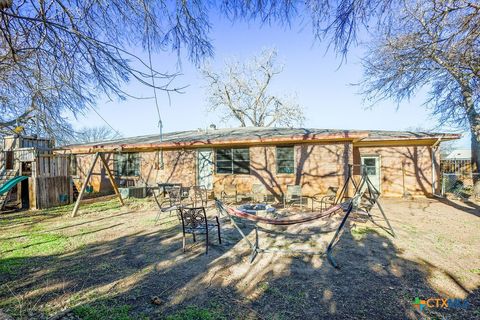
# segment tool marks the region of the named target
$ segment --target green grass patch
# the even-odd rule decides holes
[[[20,227],[33,224],[41,221],[56,216],[56,214],[52,214],[38,211],[34,212],[30,211],[23,211],[21,212],[11,213],[3,215],[0,215],[0,227]]]
[[[418,233],[418,229],[414,226],[410,225],[408,225],[405,224],[400,227],[402,228],[407,232],[413,235],[417,234]]]
[[[70,204],[66,205],[58,206],[46,209],[43,209],[39,211],[41,213],[59,215],[63,215],[69,213],[73,210],[74,204]]]
[[[209,309],[201,308],[194,306],[190,306],[174,314],[166,317],[167,320],[222,320],[228,319],[217,311]]]
[[[378,233],[375,229],[368,227],[358,227],[358,226],[356,227],[351,229],[351,233],[353,238],[356,240],[361,240],[367,236],[368,234],[377,233]]]
[[[118,199],[112,199],[110,200],[97,202],[89,204],[83,205],[85,206],[80,206],[80,209],[84,212],[100,212],[104,211],[115,210],[121,208],[121,205]]]
[[[87,305],[79,306],[73,309],[73,313],[77,316],[84,320],[101,320],[105,319],[112,320],[130,320],[137,319],[137,317],[132,317],[130,314],[131,307],[129,305],[111,306],[107,306],[103,304],[98,305]]]
[[[0,241],[0,273],[14,273],[26,263],[30,258],[38,256],[45,256],[63,253],[68,243],[68,238],[63,235],[51,233],[28,234],[28,233],[20,234],[21,237]]]
[[[258,288],[262,290],[263,291],[264,291],[268,290],[270,286],[268,282],[262,282],[258,284]]]
[[[480,274],[480,268],[476,268],[478,269],[470,269],[469,271],[472,273],[476,274]]]
[[[89,213],[106,211],[115,209],[119,209],[121,206],[118,199],[103,200],[103,202],[100,198],[98,202],[83,204],[80,205],[80,211],[83,213]],[[59,206],[47,209],[41,210],[41,212],[51,214],[55,214],[62,215],[71,214],[72,210],[73,210],[74,204]]]

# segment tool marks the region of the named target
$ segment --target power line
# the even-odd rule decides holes
[[[153,90],[154,94],[155,106],[157,111],[158,119],[159,133],[160,143],[164,142],[163,141],[163,125],[159,107],[157,94],[156,89],[154,73],[152,65],[152,64],[151,50],[149,28],[147,23],[146,29],[147,27],[147,48],[149,61],[149,65],[151,74]],[[161,150],[159,154],[159,159],[160,167],[163,168],[164,164],[163,153]]]
[[[95,108],[91,107],[92,110],[107,124],[107,126],[111,128],[118,136],[122,136],[122,134],[110,125],[100,114]]]
[[[148,30],[148,24],[147,26],[147,48],[149,60],[149,65],[151,74],[153,90],[154,94],[155,106],[156,108],[159,121],[158,120],[158,125],[160,129],[160,143],[162,140],[162,133],[163,125],[162,121],[159,107],[157,94],[156,89],[154,73],[152,65],[151,49],[150,40],[150,36]]]

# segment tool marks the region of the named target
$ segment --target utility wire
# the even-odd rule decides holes
[[[91,109],[107,124],[107,126],[111,128],[118,136],[122,136],[122,134],[110,125],[100,114],[96,109],[92,107]]]
[[[154,94],[155,106],[157,111],[158,119],[159,133],[160,143],[164,142],[163,141],[163,124],[160,111],[157,94],[156,89],[154,71],[153,72],[152,61],[151,53],[150,36],[149,32],[148,23],[146,27],[147,29],[147,48],[149,60],[149,65],[151,74],[153,90]],[[161,149],[159,156],[160,167],[163,168],[164,165],[163,152]]]
[[[154,99],[159,121],[158,120],[158,125],[160,128],[160,141],[162,141],[162,133],[163,125],[162,121],[159,107],[157,94],[156,89],[154,73],[152,66],[151,50],[150,43],[150,39],[148,35],[147,36],[147,47],[149,59],[149,65],[151,74],[153,90],[154,94]],[[148,33],[148,26],[147,28],[147,35]]]

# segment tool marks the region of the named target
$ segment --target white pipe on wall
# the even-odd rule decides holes
[[[438,138],[436,142],[433,144],[431,148],[432,148],[432,195],[435,195],[436,193],[436,187],[437,183],[436,178],[437,180],[436,173],[436,169],[435,162],[436,158],[435,157],[435,153],[438,148],[441,141],[441,138]]]

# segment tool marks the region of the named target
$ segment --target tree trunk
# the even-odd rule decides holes
[[[476,173],[479,174],[480,172],[480,119],[477,119],[476,129],[474,128],[471,129],[471,148],[472,154],[471,158],[472,166],[472,173]],[[477,179],[480,179],[480,177],[477,177]]]
[[[464,90],[463,93],[465,108],[466,113],[470,128],[471,138],[471,167],[472,173],[476,173],[473,178],[475,182],[480,179],[479,175],[480,165],[480,116],[475,109],[475,107],[471,92],[471,90]]]

